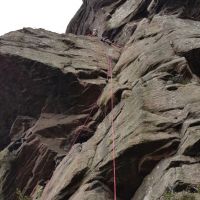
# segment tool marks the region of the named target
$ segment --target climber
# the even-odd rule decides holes
[[[97,29],[93,29],[92,34],[93,37],[97,37],[98,35],[98,30]]]
[[[112,44],[112,43],[109,38],[110,37],[104,36],[102,35],[101,41],[110,45]],[[98,30],[97,29],[93,29],[92,34],[91,36],[96,37],[98,37]]]
[[[113,43],[109,38],[111,38],[109,36],[111,35],[107,32],[104,32],[102,35],[101,41],[110,45]]]
[[[110,45],[112,44],[112,40],[111,42],[108,37],[103,37],[102,36],[101,41]]]

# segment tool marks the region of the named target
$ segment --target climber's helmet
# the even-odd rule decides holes
[[[92,36],[97,36],[98,34],[98,30],[97,29],[93,29],[92,34]]]

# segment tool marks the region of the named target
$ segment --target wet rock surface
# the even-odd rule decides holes
[[[85,0],[82,6],[67,28],[67,35],[61,35],[40,29],[34,29],[28,28],[7,34],[0,38],[0,75],[1,91],[0,106],[2,111],[0,115],[1,122],[0,131],[1,138],[0,145],[0,199],[10,200],[17,199],[15,194],[17,189],[33,199],[50,200],[94,200],[113,200],[113,132],[112,121],[114,122],[115,138],[115,151],[117,190],[117,200],[137,200],[200,199],[200,72],[199,68],[200,30],[198,0],[189,1],[169,0],[131,0],[107,1]],[[100,41],[101,35],[108,37],[114,43],[110,45]],[[98,37],[92,37],[88,35],[92,29],[98,27]]]

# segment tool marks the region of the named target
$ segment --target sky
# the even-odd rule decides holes
[[[41,28],[55,32],[60,33],[64,33],[66,29],[67,25],[71,19],[75,14],[81,5],[83,0],[0,0],[1,5],[0,18],[0,36],[8,32],[13,31],[20,29],[24,27]]]

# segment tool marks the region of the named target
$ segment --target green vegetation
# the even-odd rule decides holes
[[[197,188],[197,193],[200,194],[200,185],[198,185]]]
[[[177,197],[175,194],[175,193],[170,192],[166,192],[163,196],[163,200],[196,200],[195,196],[193,195],[195,194],[184,194],[181,196]]]
[[[196,200],[195,196],[191,194],[184,194],[181,198],[180,200]],[[177,198],[177,200],[178,200],[178,199]]]
[[[193,189],[196,189],[192,192],[191,190],[191,185],[187,187],[186,190],[178,193],[176,193],[169,189],[165,192],[161,198],[163,200],[197,200],[195,196],[195,194],[200,194],[200,185],[194,186],[192,186]]]
[[[175,200],[174,197],[174,196],[173,192],[169,191],[168,191],[164,193],[163,196],[164,200]]]
[[[18,189],[16,190],[17,200],[31,200],[31,198],[27,196],[26,196]]]
[[[36,189],[36,194],[35,199],[39,200],[41,198],[43,191],[44,187],[39,185],[38,185]]]

